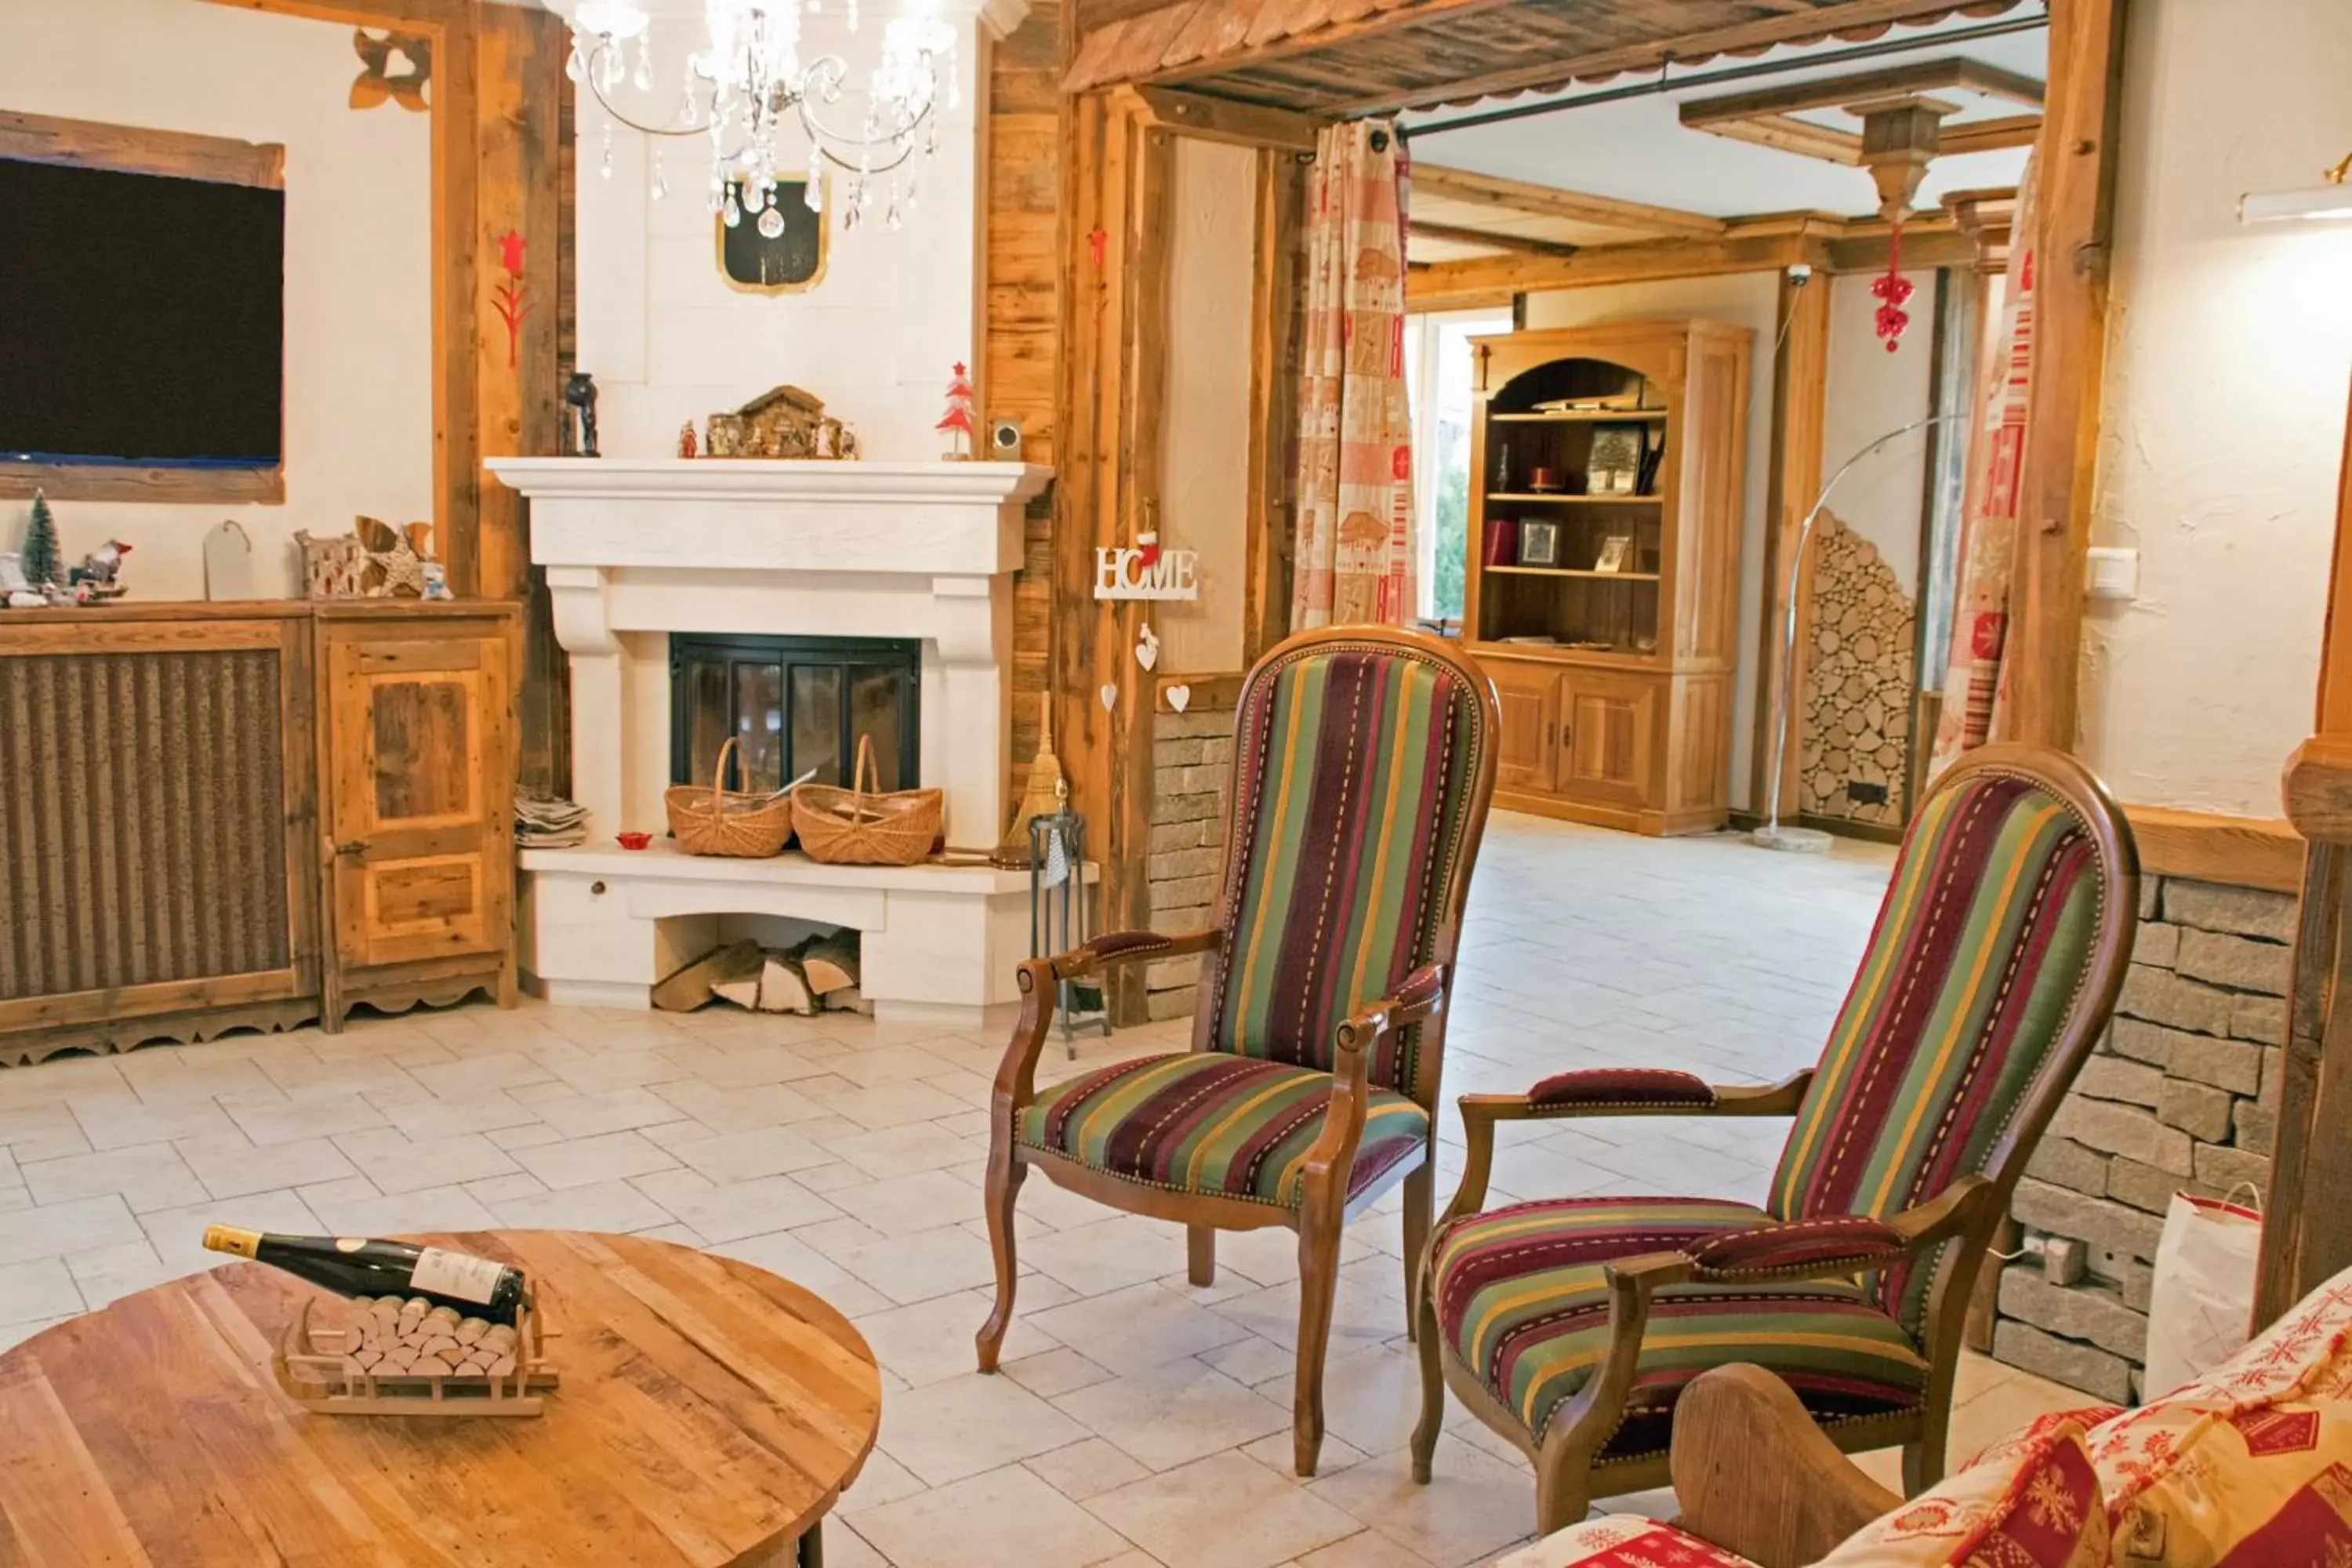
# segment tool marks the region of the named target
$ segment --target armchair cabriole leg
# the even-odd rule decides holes
[[[1298,1477],[1315,1475],[1324,1432],[1323,1377],[1336,1287],[1339,1222],[1337,1214],[1310,1213],[1303,1216],[1298,1250],[1301,1296],[1294,1396],[1294,1464]]]
[[[975,1339],[979,1370],[983,1373],[996,1373],[1001,1347],[1013,1311],[1017,1271],[1014,1216],[1018,1193],[1027,1168],[1013,1159],[1009,1128],[1000,1128],[986,1172],[984,1205],[993,1258],[996,1289],[995,1304]]]
[[[1925,1415],[1925,1430],[1917,1440],[1905,1446],[1902,1451],[1902,1467],[1905,1492],[1907,1497],[1915,1497],[1938,1484],[1944,1477],[1946,1463],[1945,1447],[1947,1434],[1945,1421],[1937,1419],[1940,1412],[1930,1410]]]
[[[1546,1535],[1581,1521],[1591,1510],[1591,1454],[1567,1441],[1565,1433],[1556,1426],[1541,1444],[1536,1456],[1538,1532]]]
[[[1433,1222],[1434,1171],[1431,1163],[1426,1163],[1405,1176],[1402,1190],[1402,1208],[1403,1279],[1408,1336],[1417,1339],[1421,1331],[1420,1318],[1414,1307],[1419,1299],[1418,1286]]]
[[[1411,1439],[1412,1472],[1415,1481],[1426,1485],[1431,1479],[1434,1449],[1443,1427],[1446,1394],[1440,1361],[1441,1352],[1433,1292],[1423,1289],[1411,1297],[1421,1378],[1422,1409]]]
[[[1215,1279],[1216,1263],[1215,1258],[1216,1231],[1211,1226],[1187,1226],[1187,1279],[1193,1287],[1212,1287]]]

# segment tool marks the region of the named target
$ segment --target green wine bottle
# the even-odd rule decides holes
[[[415,1297],[490,1322],[513,1325],[525,1296],[525,1277],[511,1266],[451,1250],[373,1238],[291,1236],[214,1225],[207,1227],[202,1244],[208,1249],[261,1261],[335,1293],[352,1298]]]

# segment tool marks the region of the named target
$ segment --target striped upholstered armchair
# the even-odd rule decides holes
[[[1590,1500],[1665,1484],[1670,1422],[1683,1387],[1716,1365],[1754,1363],[1790,1385],[1835,1447],[1848,1453],[1902,1444],[1911,1491],[1940,1478],[1953,1378],[1973,1279],[2025,1163],[2108,1019],[2128,961],[2137,912],[2137,858],[2127,827],[2099,782],[2069,757],[2023,747],[1990,747],[1950,770],[1924,801],[1909,830],[1859,971],[1820,1064],[1775,1087],[1725,1088],[1658,1068],[1564,1072],[1521,1094],[1463,1098],[1467,1149],[1464,1184],[1435,1231],[1416,1300],[1424,1405],[1412,1444],[1416,1478],[1427,1480],[1448,1385],[1482,1421],[1517,1444],[1536,1464],[1540,1528],[1554,1531],[1582,1518]],[[1685,1197],[1566,1199],[1482,1212],[1498,1121],[1579,1116],[1793,1116],[1767,1205]]]
[[[1407,633],[1352,627],[1291,637],[1251,670],[1239,700],[1227,863],[1213,926],[1184,935],[1117,933],[1021,969],[1024,1011],[994,1084],[985,1205],[996,1269],[996,1307],[977,1337],[981,1370],[993,1371],[1014,1303],[1014,1201],[1027,1170],[1118,1209],[1177,1221],[1188,1226],[1190,1279],[1213,1282],[1215,1231],[1283,1226],[1297,1231],[1302,1282],[1294,1415],[1294,1459],[1299,1475],[1313,1475],[1323,1431],[1321,1387],[1342,1226],[1402,1182],[1408,1299],[1431,1224],[1433,1112],[1462,911],[1493,788],[1497,705],[1490,682],[1447,644]],[[1104,1066],[1039,1091],[1034,1077],[1059,982],[1116,963],[1202,955],[1192,1050]]]

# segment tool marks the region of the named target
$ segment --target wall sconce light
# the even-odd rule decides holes
[[[2322,220],[2352,218],[2352,184],[2347,184],[2347,175],[2352,175],[2352,154],[2324,173],[2324,183],[2320,186],[2276,193],[2248,194],[2241,198],[2240,218],[2243,224],[2289,220]]]

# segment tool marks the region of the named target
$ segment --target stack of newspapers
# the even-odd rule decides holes
[[[583,844],[587,834],[585,808],[574,802],[519,790],[514,798],[515,839],[519,846],[528,847],[571,847]]]

